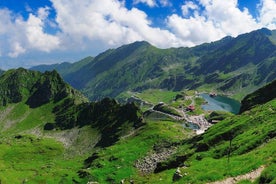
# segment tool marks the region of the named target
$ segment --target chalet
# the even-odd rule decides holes
[[[190,105],[185,109],[188,111],[193,112],[195,110],[195,106],[194,105]]]

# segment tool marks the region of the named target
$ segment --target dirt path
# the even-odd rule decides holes
[[[250,180],[252,182],[258,178],[261,174],[264,169],[264,166],[262,166],[257,169],[253,171],[246,174],[237,176],[235,177],[231,177],[224,180],[210,183],[207,184],[235,184],[242,180]]]

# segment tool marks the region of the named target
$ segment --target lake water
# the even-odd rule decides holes
[[[241,103],[236,100],[229,98],[228,97],[219,95],[214,97],[210,97],[209,94],[201,94],[201,96],[209,103],[202,105],[203,110],[209,111],[207,110],[216,111],[227,111],[236,114],[238,114],[240,109]]]

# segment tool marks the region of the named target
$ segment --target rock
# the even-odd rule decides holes
[[[183,176],[181,173],[180,169],[178,167],[173,176],[173,181],[177,181],[181,179]]]
[[[155,153],[153,153],[143,158],[136,161],[135,166],[137,168],[144,174],[148,174],[154,172],[156,168],[158,163],[164,161],[172,155],[175,151],[174,147],[169,149],[165,149],[161,152]]]

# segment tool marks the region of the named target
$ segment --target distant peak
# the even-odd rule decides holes
[[[128,46],[142,47],[143,46],[151,46],[151,44],[149,42],[145,41],[138,41],[128,44]]]
[[[272,33],[272,31],[266,28],[262,28],[258,30],[255,31],[261,33],[262,33],[266,35],[271,35]]]

